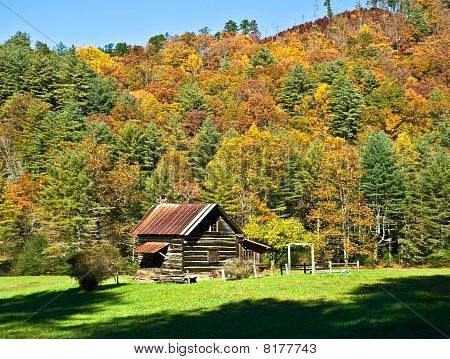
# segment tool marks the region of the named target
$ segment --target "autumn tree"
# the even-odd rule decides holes
[[[40,208],[35,202],[39,189],[39,182],[33,180],[29,174],[24,174],[19,178],[17,182],[7,182],[0,178],[0,241],[4,251],[3,253],[7,253],[13,258],[17,258],[17,253],[20,253],[27,241],[31,240],[33,236],[38,233]]]
[[[309,218],[315,226],[318,243],[319,254],[323,259],[348,262],[350,258],[357,256],[371,257],[376,256],[376,247],[371,237],[370,231],[373,224],[373,213],[365,204],[359,188],[359,182],[364,174],[359,168],[358,151],[341,138],[326,138],[324,145],[324,153],[320,168],[320,175],[317,188],[313,193],[317,206],[312,210]]]
[[[272,252],[274,263],[277,263],[284,258],[287,252],[287,247],[289,243],[298,242],[314,242],[314,236],[306,231],[299,220],[295,218],[287,218],[285,219],[276,217],[264,222],[258,222],[253,219],[248,223],[246,225],[243,230],[248,238],[268,244],[268,245],[276,251]]]
[[[217,166],[221,166],[225,165],[228,172],[232,174],[236,181],[235,190],[239,198],[241,215],[239,220],[242,224],[251,216],[270,216],[267,206],[267,202],[271,193],[279,188],[280,182],[284,172],[284,157],[283,144],[281,140],[267,131],[260,131],[254,124],[246,133],[240,136],[229,139],[224,139],[223,144],[208,167],[208,171],[215,171]],[[238,158],[238,161],[229,161],[230,158]]]

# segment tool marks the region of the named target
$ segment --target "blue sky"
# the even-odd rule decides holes
[[[187,31],[195,31],[207,25],[214,32],[223,28],[223,24],[230,18],[238,22],[243,18],[255,19],[259,25],[263,36],[275,33],[277,26],[279,30],[319,17],[325,16],[323,0],[224,0],[220,1],[206,0],[168,0],[164,1],[142,0],[39,0],[0,0],[0,42],[4,41],[17,31],[24,31],[30,34],[33,41],[40,40],[52,45],[50,41],[22,19],[1,4],[5,4],[50,38],[57,42],[61,41],[67,45],[87,45],[102,46],[108,43],[124,42],[141,45],[145,44],[150,36],[161,33],[178,34]],[[337,12],[353,8],[357,0],[332,0],[333,10]],[[317,2],[318,12],[314,10]]]

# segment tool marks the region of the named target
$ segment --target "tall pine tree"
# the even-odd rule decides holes
[[[210,119],[206,119],[194,139],[194,147],[191,152],[190,159],[192,169],[195,178],[200,181],[205,178],[206,166],[212,159],[220,146],[221,135],[217,130],[214,122]]]
[[[427,160],[424,167],[418,174],[416,183],[413,185],[412,202],[408,209],[407,219],[406,238],[402,242],[401,254],[404,261],[409,264],[415,264],[430,263],[436,265],[443,265],[448,264],[450,257],[448,240],[450,236],[450,210],[449,206],[450,200],[450,160],[446,153],[440,151],[432,154]]]
[[[99,222],[107,210],[99,204],[93,183],[86,168],[86,153],[76,148],[71,150],[60,152],[48,166],[48,175],[46,184],[41,193],[41,203],[45,209],[45,221],[46,227],[52,235],[54,240],[63,240],[74,245],[75,249],[88,246],[95,240],[100,238],[100,231]]]
[[[338,136],[350,141],[355,140],[358,131],[360,127],[361,113],[361,95],[355,91],[353,84],[347,76],[341,76],[334,80],[331,90],[330,101],[330,107],[333,114],[330,126],[331,131],[334,136]]]
[[[361,166],[364,172],[364,176],[361,180],[361,188],[365,194],[369,202],[369,206],[373,211],[376,217],[376,234],[379,247],[388,246],[390,254],[393,246],[397,247],[400,231],[403,224],[405,205],[405,188],[404,177],[400,170],[392,143],[387,134],[383,132],[378,132],[370,136],[362,152]]]
[[[280,90],[279,97],[279,101],[281,106],[288,114],[292,116],[296,114],[295,107],[297,105],[299,105],[303,97],[311,93],[314,87],[313,82],[311,78],[304,68],[300,65],[295,65],[289,72],[283,81]]]

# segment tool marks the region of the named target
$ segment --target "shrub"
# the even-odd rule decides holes
[[[376,262],[373,256],[364,256],[361,261],[362,265],[363,265],[370,268],[375,268],[376,266]]]
[[[253,261],[244,260],[237,258],[233,258],[235,259],[230,259],[225,262],[224,268],[226,277],[230,279],[241,279],[250,277],[253,273]]]
[[[81,289],[88,291],[94,290],[101,282],[117,274],[119,265],[119,252],[113,245],[104,243],[79,252],[71,257],[68,261],[70,266],[69,271],[69,275],[77,279]]]
[[[19,256],[15,268],[19,274],[24,275],[39,275],[44,273],[45,269],[45,260],[43,254],[43,252],[46,246],[46,242],[44,238],[40,235],[35,235],[30,238],[26,240],[21,254]]]
[[[69,254],[65,252],[63,247],[56,245],[46,247],[42,252],[42,256],[43,255],[45,259],[46,273],[54,275],[66,275],[68,272],[68,266],[67,259],[69,256]]]
[[[426,257],[426,262],[430,264],[433,267],[443,267],[448,265],[450,261],[450,252],[447,250],[437,252],[433,253]]]

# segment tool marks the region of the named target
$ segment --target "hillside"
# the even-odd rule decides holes
[[[151,37],[146,47],[123,44],[108,45],[103,48],[58,46],[52,49],[42,42],[32,43],[28,35],[18,32],[0,47],[0,243],[5,259],[12,259],[17,273],[32,274],[64,271],[67,255],[103,240],[114,243],[126,258],[131,252],[134,242],[128,232],[149,206],[162,200],[181,202],[217,202],[243,226],[249,237],[258,238],[269,232],[278,246],[294,235],[317,243],[319,260],[361,260],[369,264],[377,261],[440,265],[448,263],[450,173],[449,168],[449,8],[446,0],[389,1],[390,8],[357,9],[286,30],[273,37],[261,39],[255,22],[239,27],[230,20],[222,32],[211,36],[207,31],[170,36],[160,35]]]

